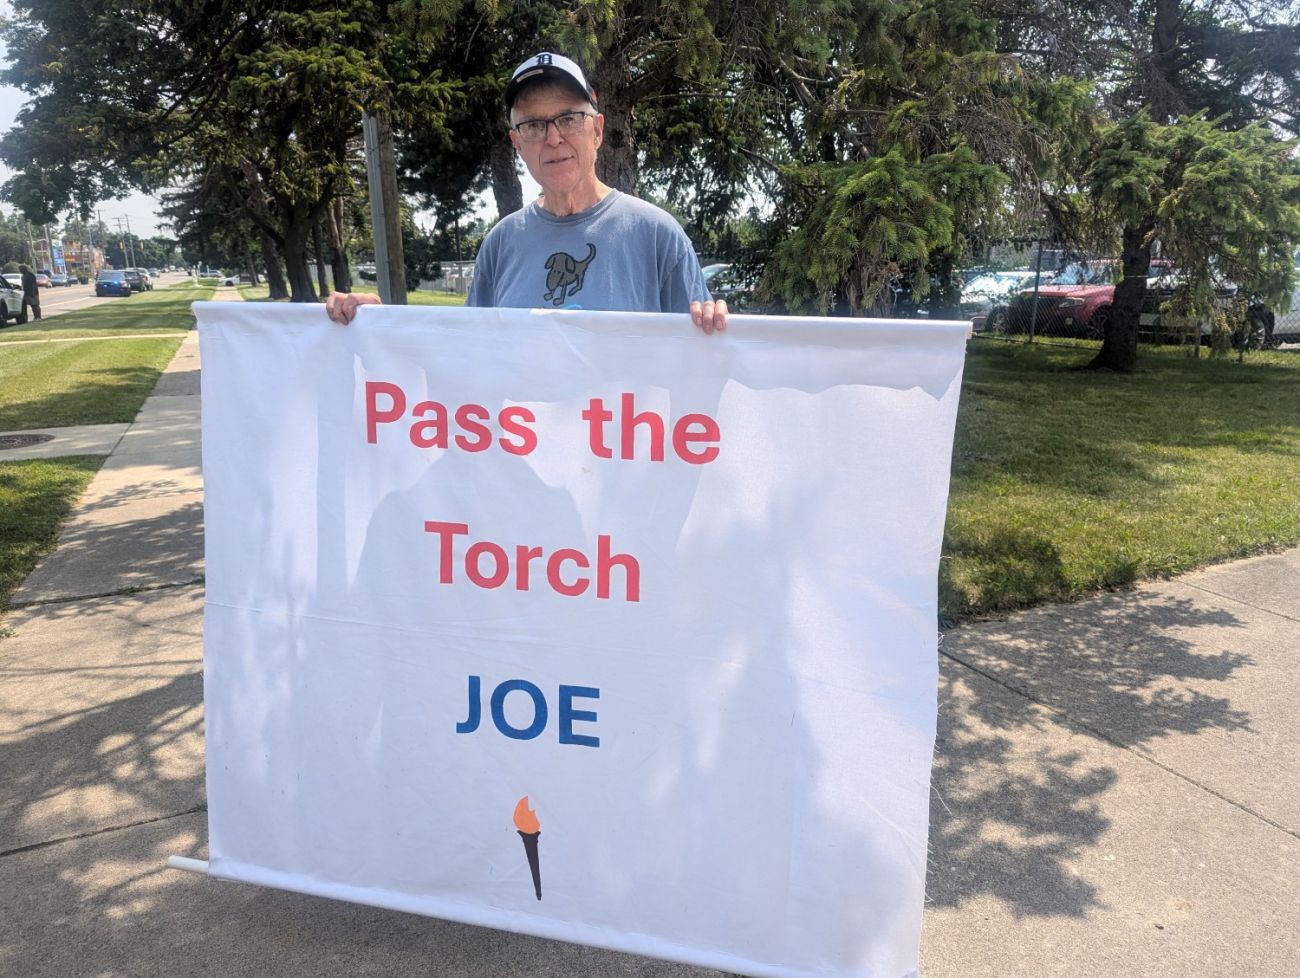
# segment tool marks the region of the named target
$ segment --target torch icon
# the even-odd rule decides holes
[[[524,795],[517,803],[514,814],[514,824],[523,842],[533,881],[537,900],[541,899],[542,895],[540,877],[538,842],[540,834],[540,824],[534,811],[528,807],[528,796]]]

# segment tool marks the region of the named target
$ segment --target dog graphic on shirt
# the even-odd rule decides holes
[[[582,290],[587,268],[596,255],[595,245],[588,242],[588,253],[581,261],[564,252],[556,252],[546,260],[545,266],[548,271],[547,280],[547,291],[544,296],[544,301],[550,301],[557,307],[563,305],[566,299]]]

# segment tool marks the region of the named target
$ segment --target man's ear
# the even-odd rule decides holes
[[[598,113],[593,119],[593,133],[595,140],[596,147],[598,150],[603,143],[603,133],[605,118],[603,114]]]

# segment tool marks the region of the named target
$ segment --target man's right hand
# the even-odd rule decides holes
[[[326,304],[326,309],[329,319],[341,325],[348,325],[355,315],[357,307],[364,304],[381,304],[379,296],[368,293],[347,293],[331,292]]]

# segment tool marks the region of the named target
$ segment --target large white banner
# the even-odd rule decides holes
[[[218,876],[761,976],[903,976],[916,974],[925,877],[928,795],[936,709],[936,585],[966,324],[734,317],[726,334],[703,336],[685,316],[368,306],[348,328],[328,324],[323,308],[200,302],[207,551],[205,686],[211,872]]]

